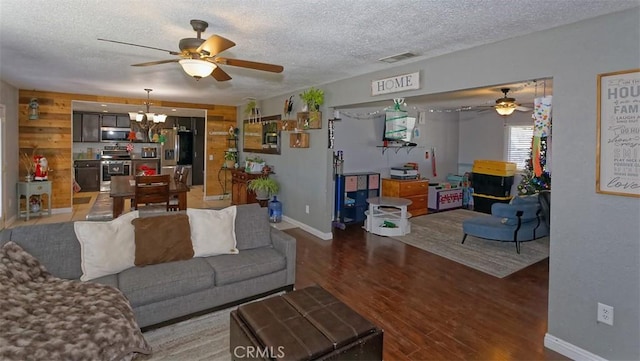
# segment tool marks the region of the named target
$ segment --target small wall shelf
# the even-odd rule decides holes
[[[310,112],[298,112],[297,115],[298,126],[304,129],[322,129],[322,113],[318,111],[312,111]]]
[[[397,154],[400,149],[406,149],[407,155],[413,149],[417,147],[414,145],[390,145],[386,146],[382,145],[383,146],[377,146],[375,147],[382,148],[382,152],[383,156],[385,152],[388,149],[394,149],[396,154]]]
[[[303,132],[292,132],[294,133],[290,133],[290,147],[293,148],[309,148],[309,133]]]

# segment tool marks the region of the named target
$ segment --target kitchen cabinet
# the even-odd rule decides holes
[[[75,174],[75,179],[78,184],[81,188],[81,192],[98,191],[100,190],[100,160],[78,160],[74,162]]]
[[[231,204],[236,205],[254,203],[259,203],[254,192],[247,189],[247,185],[250,180],[258,178],[266,176],[260,173],[255,174],[251,173],[247,173],[243,170],[231,170],[232,176],[232,181]]]
[[[413,216],[424,215],[428,213],[428,197],[429,185],[428,180],[424,179],[409,180],[382,178],[382,197],[388,197],[403,198],[413,201],[408,207],[407,210]]]
[[[130,128],[130,119],[128,114],[103,114],[101,119],[103,128],[104,127]]]
[[[100,114],[90,113],[85,113],[73,112],[73,142],[100,142]]]

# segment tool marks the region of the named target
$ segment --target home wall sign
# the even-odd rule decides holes
[[[420,89],[419,72],[414,72],[416,73],[405,74],[383,79],[377,80],[372,81],[371,87],[372,91],[372,96],[384,94],[400,92],[402,91]]]
[[[596,192],[623,196],[640,197],[640,69],[634,69],[609,73],[599,74],[597,84],[598,94],[597,113]]]

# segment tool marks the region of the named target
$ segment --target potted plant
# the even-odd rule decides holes
[[[225,167],[230,169],[235,167],[236,160],[236,156],[235,152],[226,151],[224,156],[225,162]]]
[[[249,181],[247,185],[247,189],[253,191],[256,195],[256,199],[269,199],[271,195],[277,194],[279,190],[279,186],[277,182],[273,179],[268,177],[260,177]]]
[[[311,87],[300,94],[300,98],[302,99],[303,103],[308,106],[308,111],[319,111],[319,107],[323,104],[324,100],[324,94],[323,90],[315,88],[316,87]]]
[[[315,87],[311,87],[299,95],[303,103],[307,105],[308,114],[299,115],[299,121],[303,121],[303,128],[319,129],[321,128],[322,118],[321,112],[319,111],[320,105],[324,104],[324,91]]]

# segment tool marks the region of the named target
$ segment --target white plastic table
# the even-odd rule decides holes
[[[370,207],[366,212],[365,229],[369,232],[383,236],[402,236],[410,233],[410,222],[407,220],[412,216],[407,210],[407,206],[413,202],[405,198],[385,197],[375,197],[366,199]]]

